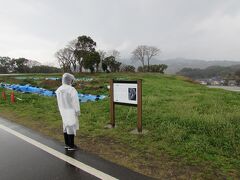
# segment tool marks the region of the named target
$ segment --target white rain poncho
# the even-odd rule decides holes
[[[62,118],[63,124],[63,131],[67,133],[68,134],[72,134],[76,135],[76,130],[80,129],[79,128],[78,116],[80,115],[80,106],[79,101],[78,94],[75,88],[71,86],[75,78],[74,77],[74,76],[68,73],[65,73],[62,78],[62,84],[56,91],[57,100],[60,113]]]

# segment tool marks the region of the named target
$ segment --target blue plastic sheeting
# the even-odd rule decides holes
[[[16,84],[15,86],[15,84],[11,85],[12,84],[7,84],[1,83],[1,87],[12,90],[25,93],[29,93],[38,94],[51,97],[54,96],[55,96],[55,91],[52,91],[37,87],[29,85],[30,84],[24,85],[20,85]]]
[[[74,80],[79,81],[84,81],[88,82],[93,80],[93,78],[83,77],[81,78],[77,78]],[[45,80],[59,80],[62,78],[52,77],[47,77],[49,78],[45,78]]]
[[[98,95],[84,94],[78,94],[78,95],[80,102],[85,102],[96,101],[101,100],[107,97],[104,95]]]
[[[93,78],[83,77],[81,78],[76,78],[76,81],[84,81],[88,82],[93,80]]]
[[[28,79],[33,80],[39,80],[44,78],[36,77],[14,77],[15,79],[22,80]]]
[[[60,80],[60,78],[52,77],[48,77],[50,78],[45,78],[45,80]]]
[[[52,91],[37,87],[29,85],[30,84],[25,85],[11,84],[0,83],[0,86],[4,88],[20,92],[25,93],[30,93],[37,94],[45,96],[52,97],[56,96],[55,91]],[[79,100],[81,102],[86,102],[102,100],[103,99],[107,97],[103,95],[99,95],[83,94],[78,94]]]

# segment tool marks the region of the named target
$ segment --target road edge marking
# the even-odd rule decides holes
[[[1,124],[0,125],[0,129],[2,129],[11,134],[29,143],[58,158],[88,173],[98,178],[106,180],[117,180],[116,178],[92,167],[81,162],[75,159],[60,152],[41,143],[22,134],[16,131]]]

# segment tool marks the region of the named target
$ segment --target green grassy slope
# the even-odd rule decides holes
[[[134,166],[134,159],[139,159],[136,163],[144,163],[148,169],[154,168],[155,169],[143,172],[154,177],[167,177],[168,172],[162,171],[169,171],[161,166],[167,163],[162,160],[175,162],[179,165],[173,164],[165,166],[169,168],[176,166],[174,171],[178,171],[180,175],[184,175],[184,171],[179,171],[180,165],[195,167],[199,166],[199,168],[192,168],[192,173],[197,177],[214,177],[218,176],[225,177],[240,177],[240,93],[226,91],[218,89],[211,89],[194,83],[181,77],[153,74],[97,74],[93,75],[94,81],[85,88],[78,91],[97,94],[95,91],[108,94],[106,87],[100,90],[90,87],[106,86],[109,79],[113,78],[136,79],[143,79],[143,128],[149,130],[148,134],[141,136],[133,135],[129,133],[132,129],[136,128],[136,107],[116,106],[116,119],[117,129],[105,130],[104,127],[109,121],[109,98],[102,101],[85,103],[81,105],[80,130],[78,136],[80,147],[84,137],[97,143],[105,139],[103,144],[110,146],[114,142],[113,146],[119,145],[114,153],[120,153],[122,157],[116,155],[115,161],[121,161],[120,163],[141,172],[141,166]],[[31,127],[56,138],[61,139],[61,123],[55,98],[51,98],[34,95],[17,93],[17,97],[24,99],[13,104],[0,100],[0,115],[7,117],[27,126]],[[127,163],[125,165],[123,158],[128,157]],[[3,79],[6,81],[11,82],[11,79]],[[168,157],[163,160],[163,155]],[[124,150],[125,154],[119,152]]]

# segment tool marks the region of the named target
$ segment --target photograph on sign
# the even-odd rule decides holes
[[[128,88],[128,100],[136,101],[136,88]]]
[[[120,103],[133,104],[137,104],[137,84],[129,83],[114,83],[113,86],[113,88],[114,102]]]

